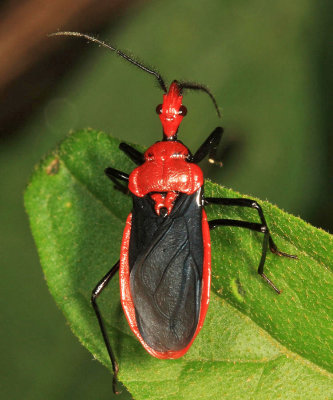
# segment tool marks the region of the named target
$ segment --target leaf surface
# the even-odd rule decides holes
[[[267,202],[260,201],[278,249],[300,257],[295,260],[268,254],[264,271],[283,292],[278,296],[256,273],[260,257],[262,235],[245,229],[221,227],[212,231],[212,271],[213,275],[211,301],[205,324],[187,355],[179,360],[158,360],[147,354],[129,329],[120,304],[118,279],[114,279],[99,300],[120,369],[119,378],[136,399],[269,399],[329,399],[333,397],[332,364],[332,263],[333,245],[332,236],[281,210]],[[108,165],[129,173],[134,165],[118,148],[120,141],[101,132],[84,130],[68,136],[54,152],[45,158],[35,170],[25,195],[25,204],[49,289],[81,343],[100,361],[110,369],[110,363],[90,301],[91,292],[95,285],[118,260],[124,222],[131,209],[131,199],[114,188],[103,172]],[[256,211],[236,207],[207,206],[208,219],[233,218],[259,222]],[[239,193],[205,181],[205,196],[224,197],[242,197]]]

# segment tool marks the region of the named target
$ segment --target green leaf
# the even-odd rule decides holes
[[[330,399],[333,393],[332,368],[332,265],[333,243],[331,236],[266,202],[260,201],[276,244],[282,251],[298,255],[299,259],[295,260],[268,254],[265,272],[283,292],[278,296],[256,273],[261,251],[261,235],[244,229],[221,227],[211,233],[213,275],[211,301],[205,324],[189,352],[180,360],[159,360],[152,357],[143,349],[128,327],[120,305],[118,279],[114,280],[101,296],[100,303],[120,368],[119,378],[136,399],[278,399]],[[97,359],[110,368],[107,354],[90,301],[91,291],[98,281],[118,260],[124,222],[131,208],[131,199],[114,188],[104,175],[104,167],[112,166],[130,173],[134,164],[118,149],[119,141],[101,132],[85,130],[71,135],[50,155],[45,158],[36,169],[25,194],[25,204],[49,289],[81,342]],[[208,206],[208,218],[236,218],[258,222],[257,212],[236,207]],[[205,185],[206,196],[229,197],[240,197],[240,194],[207,181]]]

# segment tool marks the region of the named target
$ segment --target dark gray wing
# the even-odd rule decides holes
[[[202,220],[201,189],[192,195],[180,194],[177,199],[170,215],[164,218],[158,216],[154,213],[153,204],[149,196],[134,199],[129,257],[130,261],[130,286],[135,308],[138,327],[143,338],[148,345],[155,350],[160,352],[181,350],[189,343],[197,327],[200,309],[202,267],[203,261]]]

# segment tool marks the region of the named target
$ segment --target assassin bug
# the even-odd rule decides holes
[[[246,228],[263,234],[262,252],[257,273],[279,294],[279,290],[263,272],[267,249],[278,255],[293,258],[298,258],[278,250],[271,236],[261,207],[256,201],[245,198],[217,198],[205,197],[203,193],[204,183],[202,171],[197,164],[208,155],[210,162],[215,162],[214,158],[224,130],[219,126],[213,131],[194,154],[181,142],[177,139],[178,128],[187,111],[182,102],[184,90],[195,90],[202,91],[209,95],[219,116],[218,106],[212,93],[204,85],[185,82],[172,81],[168,91],[163,78],[154,70],[147,67],[121,51],[93,37],[75,32],[56,32],[50,36],[74,36],[87,39],[113,51],[118,55],[147,73],[154,75],[163,92],[163,103],[157,106],[156,110],[163,126],[163,138],[148,148],[143,154],[124,142],[118,147],[138,166],[129,174],[110,167],[105,169],[106,174],[121,190],[125,189],[121,181],[126,182],[133,201],[133,207],[127,219],[121,246],[120,259],[101,280],[93,290],[91,299],[113,368],[113,389],[116,394],[118,367],[97,302],[98,297],[118,271],[120,276],[120,289],[122,306],[131,329],[143,346],[151,355],[161,359],[175,359],[184,355],[189,349],[203,325],[209,302],[211,273],[210,230],[220,226],[229,226]],[[261,223],[230,219],[219,219],[208,221],[204,208],[209,205],[249,207],[257,210]]]

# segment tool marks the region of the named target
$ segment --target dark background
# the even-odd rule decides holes
[[[35,164],[72,130],[87,127],[103,130],[125,140],[148,145],[161,138],[161,127],[154,110],[163,97],[153,78],[129,65],[105,50],[77,39],[47,38],[45,34],[59,30],[74,30],[94,34],[134,54],[149,65],[155,65],[165,80],[180,79],[205,83],[211,88],[222,110],[222,122],[218,119],[207,96],[196,93],[187,93],[183,100],[189,111],[178,136],[194,151],[219,123],[225,127],[222,169],[205,166],[206,174],[219,183],[244,193],[265,199],[319,227],[332,231],[333,224],[332,183],[332,143],[329,95],[333,86],[329,74],[332,55],[328,53],[330,13],[328,3],[311,0],[241,1],[122,1],[91,0],[63,1],[12,0],[3,2],[0,7],[0,164],[1,194],[0,199],[1,287],[2,299],[1,322],[1,397],[5,399],[109,399],[111,395],[111,378],[107,370],[92,358],[71,333],[62,315],[48,292],[23,206],[23,193]]]

